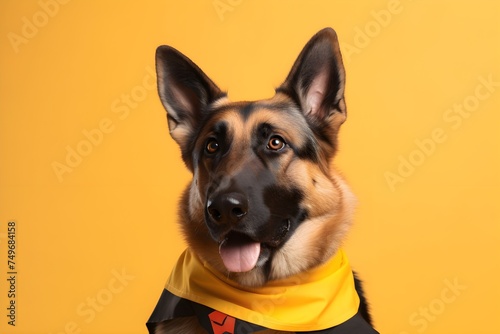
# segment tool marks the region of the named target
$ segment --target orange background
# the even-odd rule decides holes
[[[348,120],[340,134],[341,149],[336,162],[360,199],[354,227],[345,245],[352,264],[365,281],[376,324],[381,333],[499,333],[500,229],[499,224],[500,172],[500,3],[496,1],[424,1],[396,0],[363,2],[343,1],[275,1],[253,0],[151,1],[9,1],[0,3],[0,311],[0,333],[146,333],[145,325],[175,260],[185,246],[175,225],[176,201],[189,179],[177,147],[169,136],[164,112],[154,86],[154,51],[159,44],[170,44],[190,57],[235,100],[266,98],[281,83],[304,44],[317,30],[330,25],[338,32],[347,72]],[[17,223],[17,315],[15,328],[7,325],[7,253],[9,220]]]

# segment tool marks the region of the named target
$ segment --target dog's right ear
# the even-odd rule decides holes
[[[328,136],[335,140],[339,127],[346,120],[346,111],[344,99],[345,74],[336,32],[331,28],[324,28],[314,35],[305,46],[299,55],[285,81],[277,90],[286,94],[293,98],[301,108],[308,121],[320,128],[330,128]]]
[[[225,95],[201,69],[188,58],[174,48],[165,45],[157,48],[156,53],[156,67],[159,95],[163,105],[167,111],[167,115],[169,130],[172,137],[180,146],[184,160],[190,169],[191,168],[189,160],[192,148],[195,131],[207,112],[207,106],[211,103]]]

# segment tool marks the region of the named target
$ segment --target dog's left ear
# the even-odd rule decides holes
[[[158,82],[158,91],[163,105],[167,111],[167,116],[170,133],[173,139],[177,142],[181,149],[183,158],[188,168],[192,170],[191,161],[191,154],[193,142],[196,132],[207,113],[209,112],[208,107],[211,103],[225,95],[209,77],[194,63],[187,57],[175,49],[169,46],[164,45],[157,48],[156,53],[156,66]]]
[[[290,96],[299,104],[305,116],[312,124],[325,125],[325,121],[335,132],[346,119],[346,111],[344,99],[345,73],[340,52],[337,36],[334,30],[330,28],[325,28],[313,36],[303,49],[299,55],[285,81],[277,90]]]

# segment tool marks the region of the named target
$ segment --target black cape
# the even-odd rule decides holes
[[[196,316],[201,326],[210,334],[249,334],[264,330],[267,328],[229,316],[205,306],[177,296],[165,289],[162,294],[153,312],[146,325],[150,333],[154,333],[156,328],[159,323],[181,317],[189,317]],[[328,329],[299,333],[322,334],[379,334],[364,319],[359,313],[358,313],[345,322],[341,324]]]

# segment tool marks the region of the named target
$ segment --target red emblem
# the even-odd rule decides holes
[[[234,334],[236,319],[232,317],[218,311],[214,311],[208,315],[211,321],[212,328],[214,334]]]

